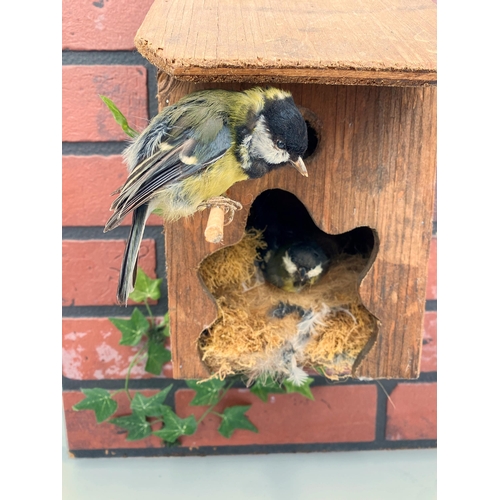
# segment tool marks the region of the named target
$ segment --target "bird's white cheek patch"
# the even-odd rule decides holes
[[[252,156],[264,159],[266,163],[275,164],[285,163],[289,161],[290,157],[289,153],[284,150],[277,148],[274,143],[267,128],[266,122],[264,117],[261,117],[257,122],[251,137],[250,152]]]
[[[286,270],[290,275],[293,275],[296,271],[297,273],[297,267],[293,262],[289,256],[286,252],[282,260]]]
[[[312,278],[316,277],[320,275],[322,271],[322,267],[319,263],[316,267],[307,272],[307,274],[308,278]]]

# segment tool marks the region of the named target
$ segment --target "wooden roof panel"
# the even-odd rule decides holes
[[[268,0],[155,0],[136,35],[135,42],[140,53],[162,70],[181,79],[209,81],[284,81],[330,83],[361,83],[388,85],[419,85],[434,84],[436,80],[436,4],[431,0],[293,0],[279,3]]]

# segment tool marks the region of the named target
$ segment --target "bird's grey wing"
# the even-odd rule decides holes
[[[225,154],[231,145],[231,135],[229,129],[221,117],[213,117],[203,121],[195,128],[182,126],[182,121],[175,125],[180,128],[167,140],[158,144],[154,153],[135,167],[130,174],[111,207],[115,212],[104,227],[106,232],[120,224],[121,220],[131,211],[151,199],[159,190],[172,183],[180,181],[203,170]]]

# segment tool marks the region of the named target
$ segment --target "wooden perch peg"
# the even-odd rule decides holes
[[[207,242],[212,243],[220,243],[223,241],[225,212],[223,208],[216,206],[211,208],[207,224],[204,235]]]

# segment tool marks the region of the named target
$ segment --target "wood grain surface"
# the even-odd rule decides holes
[[[241,82],[280,82],[398,86],[434,85],[437,79],[436,60],[436,3],[432,0],[290,0],[281,3],[268,0],[155,0],[135,37],[135,43],[139,52],[162,71],[186,81]]]
[[[229,190],[229,196],[245,205],[225,230],[223,243],[216,245],[205,241],[204,233],[209,211],[165,226],[168,286],[174,372],[175,378],[204,378],[208,374],[197,352],[198,335],[215,320],[217,311],[214,301],[198,277],[197,270],[203,258],[224,246],[235,244],[242,238],[248,212],[252,202],[262,191],[273,188],[284,189],[296,195],[304,204],[319,227],[330,234],[340,234],[360,226],[370,226],[375,232],[379,249],[360,284],[360,294],[364,304],[381,321],[376,342],[367,348],[357,367],[355,377],[380,378],[414,378],[418,376],[422,336],[428,258],[432,227],[436,150],[436,89],[432,87],[410,88],[289,84],[281,86],[292,92],[296,103],[306,108],[319,133],[320,141],[315,153],[306,161],[309,177],[305,179],[292,168],[279,169],[261,179],[238,183]],[[172,81],[163,73],[159,79],[161,106],[197,89],[219,87],[236,89],[247,88],[249,84],[198,84]]]

